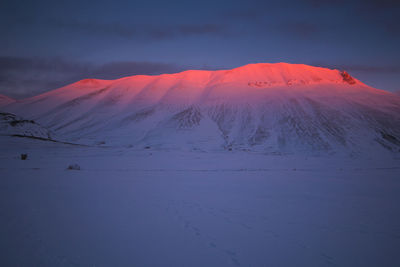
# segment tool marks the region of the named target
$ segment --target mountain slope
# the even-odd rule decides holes
[[[42,139],[47,140],[51,140],[52,137],[50,131],[38,124],[32,120],[27,120],[10,113],[6,113],[0,112],[0,135],[11,136],[29,137]]]
[[[37,121],[69,140],[79,140],[93,143],[102,142],[140,147],[211,150],[227,149],[232,150],[236,149],[262,151],[266,153],[329,152],[345,151],[360,152],[368,149],[398,151],[400,146],[400,97],[385,91],[372,88],[355,79],[345,72],[297,64],[276,63],[278,64],[252,64],[230,70],[208,71],[192,70],[179,73],[154,76],[139,75],[110,81],[87,79],[47,93],[8,105],[7,110]]]
[[[3,106],[7,105],[15,101],[15,100],[4,95],[1,95],[0,93],[0,109]]]

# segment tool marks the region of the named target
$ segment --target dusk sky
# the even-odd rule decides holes
[[[170,73],[188,69],[209,69],[232,68],[251,63],[264,62],[272,63],[277,62],[300,63],[348,70],[350,74],[371,86],[391,91],[400,90],[400,1],[382,0],[349,1],[341,0],[219,1],[130,1],[126,0],[112,1],[49,1],[45,0],[27,1],[6,1],[0,3],[1,38],[0,47],[0,93],[17,98],[32,96],[84,78],[96,78],[111,79],[138,74]]]

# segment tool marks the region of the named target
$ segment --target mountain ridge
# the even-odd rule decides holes
[[[15,100],[5,95],[0,94],[0,107],[7,105],[15,101]]]
[[[68,140],[76,140],[95,143],[105,142],[117,145],[127,145],[137,147],[151,147],[175,149],[181,148],[207,150],[214,149],[233,149],[261,151],[267,153],[285,153],[348,150],[353,152],[369,146],[390,151],[398,151],[400,143],[400,97],[385,91],[373,88],[352,77],[346,72],[299,64],[278,63],[274,64],[261,63],[246,65],[235,69],[211,71],[191,70],[173,74],[149,75],[138,75],[112,80],[86,79],[37,96],[12,103],[6,106],[7,111],[35,120]]]

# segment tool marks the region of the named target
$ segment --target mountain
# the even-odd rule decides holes
[[[5,108],[9,111],[36,121],[68,140],[96,144],[127,145],[140,148],[211,150],[247,150],[268,153],[315,153],[324,152],[333,153],[342,151],[359,153],[382,150],[400,151],[400,96],[370,87],[350,76],[347,72],[299,64],[275,63],[246,65],[235,69],[211,71],[191,70],[178,73],[153,76],[138,75],[115,80],[88,79],[30,98],[12,103]]]
[[[15,100],[4,95],[1,95],[0,93],[0,109],[3,106],[7,105],[15,101]]]
[[[38,124],[32,120],[27,120],[15,115],[15,114],[0,112],[0,135],[6,136],[10,136],[29,137],[47,140],[51,140],[52,137],[50,131]]]
[[[52,136],[51,131],[32,120],[23,118],[11,113],[3,112],[2,111],[8,105],[15,102],[15,100],[4,95],[0,95],[0,135],[7,136],[12,136],[29,137],[48,140],[51,140]]]

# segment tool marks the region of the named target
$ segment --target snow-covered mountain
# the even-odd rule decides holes
[[[1,95],[0,93],[0,109],[3,106],[7,105],[15,101],[15,100],[4,95]]]
[[[271,153],[359,151],[379,150],[400,151],[400,96],[370,87],[342,71],[297,64],[276,63],[278,64],[252,64],[230,70],[207,71],[199,70],[191,70],[178,73],[153,76],[138,75],[115,80],[104,80],[88,79],[30,98],[9,104],[2,109],[36,121],[60,135],[65,139],[83,142],[128,145],[139,148],[145,147],[204,150],[247,150]]]
[[[38,124],[32,120],[27,120],[13,114],[0,112],[0,135],[7,136],[11,136],[30,137],[48,140],[51,140],[52,137],[50,131]]]

